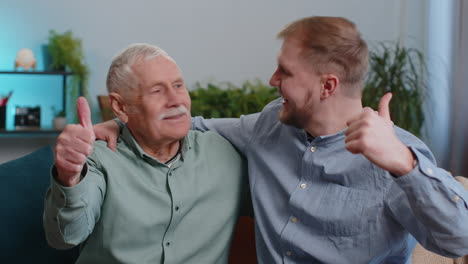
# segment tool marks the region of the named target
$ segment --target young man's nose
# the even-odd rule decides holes
[[[269,82],[270,86],[277,87],[278,87],[280,82],[278,76],[278,70],[276,70],[272,75]]]

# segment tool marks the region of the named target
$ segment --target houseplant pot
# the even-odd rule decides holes
[[[53,120],[53,129],[56,130],[63,130],[67,124],[67,120],[66,117],[62,117],[58,116],[60,117],[55,117]]]
[[[64,110],[60,111],[58,111],[54,108],[56,107],[52,107],[52,111],[54,114],[53,125],[53,129],[56,130],[63,130],[67,124],[67,120],[65,111]]]

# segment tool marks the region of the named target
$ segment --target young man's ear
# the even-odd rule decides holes
[[[110,93],[109,95],[110,103],[112,110],[117,117],[124,123],[128,122],[127,107],[121,95],[117,93]]]
[[[321,76],[321,99],[325,99],[329,97],[334,94],[339,84],[339,79],[336,75],[332,74],[326,74]]]

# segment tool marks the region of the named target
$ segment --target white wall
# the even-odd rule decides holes
[[[229,81],[239,84],[246,80],[258,78],[264,81],[268,80],[275,67],[280,42],[275,39],[275,33],[288,23],[301,17],[315,15],[343,16],[355,22],[370,45],[378,41],[388,40],[393,41],[411,36],[411,42],[418,47],[423,46],[424,25],[422,22],[425,15],[424,1],[384,0],[297,0],[291,1],[269,0],[207,0],[185,1],[143,0],[128,1],[122,0],[88,0],[74,1],[52,0],[35,1],[23,0],[1,0],[0,5],[0,70],[10,66],[18,49],[29,46],[35,52],[41,69],[40,45],[46,43],[49,29],[55,29],[60,32],[71,29],[75,35],[83,40],[85,56],[91,72],[89,87],[94,120],[98,121],[96,95],[105,93],[105,76],[113,55],[132,42],[148,42],[161,46],[176,60],[183,71],[188,86],[192,88],[196,81]],[[0,139],[0,163],[34,150],[26,148],[20,153],[12,154],[14,146],[5,144],[5,139]]]

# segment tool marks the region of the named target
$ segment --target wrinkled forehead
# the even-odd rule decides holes
[[[144,59],[139,62],[134,64],[132,68],[137,78],[138,78],[144,81],[149,81],[157,79],[161,81],[171,81],[175,79],[182,79],[182,74],[180,68],[172,58],[167,56],[156,56],[156,57]]]
[[[150,63],[166,65],[166,66],[171,65],[176,67],[179,68],[175,60],[171,57],[167,55],[152,55],[150,56],[142,57],[137,57],[130,66],[133,68],[144,67],[148,65]]]

